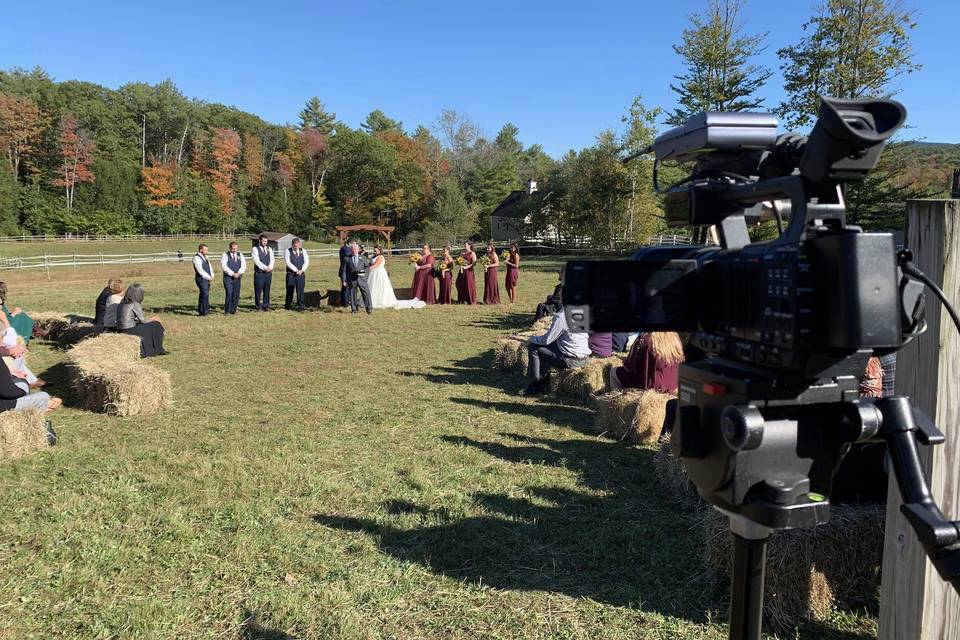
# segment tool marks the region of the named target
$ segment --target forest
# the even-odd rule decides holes
[[[336,224],[377,222],[398,227],[398,237],[444,242],[486,236],[489,215],[510,192],[535,179],[541,188],[524,202],[528,234],[548,231],[560,241],[586,240],[597,246],[642,242],[661,229],[660,200],[651,185],[652,161],[648,156],[625,166],[619,158],[643,148],[662,130],[701,110],[773,110],[786,126],[802,130],[812,124],[819,94],[851,98],[889,94],[897,76],[918,71],[908,37],[915,18],[891,0],[833,0],[818,6],[796,42],[777,51],[787,99],[778,105],[766,104],[763,93],[774,72],[751,62],[768,35],[746,31],[742,0],[709,0],[702,12],[694,14],[671,54],[679,56],[686,72],[674,78],[675,106],[645,106],[640,95],[624,110],[621,129],[600,131],[593,146],[552,158],[537,144],[523,145],[517,126],[507,122],[493,135],[484,131],[465,113],[445,109],[430,122],[408,127],[376,108],[355,127],[338,119],[319,97],[307,98],[295,124],[275,124],[235,108],[185,96],[171,79],[153,85],[134,81],[114,89],[78,80],[55,81],[42,68],[0,70],[0,235],[32,234],[225,233],[279,229],[322,240]],[[872,229],[898,226],[905,198],[946,196],[953,167],[960,167],[960,145],[919,143],[903,138],[888,149],[877,172],[847,193],[851,219]]]

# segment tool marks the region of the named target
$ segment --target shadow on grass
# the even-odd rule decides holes
[[[82,408],[69,382],[70,376],[66,363],[60,362],[46,369],[37,376],[49,383],[42,390],[53,396],[59,397],[63,400],[64,406],[72,408]]]
[[[466,326],[481,328],[497,329],[508,331],[525,330],[529,330],[534,322],[534,314],[531,312],[523,312],[511,311],[502,315],[486,316],[475,319]]]
[[[398,375],[405,377],[419,377],[429,382],[439,384],[473,385],[490,387],[513,393],[523,388],[526,382],[517,376],[510,373],[496,370],[492,368],[493,356],[492,351],[453,362],[450,366],[432,366],[429,372],[407,371],[398,372]]]
[[[694,520],[656,483],[650,463],[653,453],[614,441],[533,437],[504,431],[491,441],[451,435],[440,438],[452,446],[473,448],[518,468],[547,466],[567,469],[576,475],[579,488],[533,485],[514,487],[508,493],[474,492],[468,515],[407,500],[387,500],[381,504],[386,517],[364,518],[315,513],[313,521],[328,528],[370,535],[382,552],[468,584],[481,584],[501,589],[554,592],[611,605],[657,612],[699,624],[725,619],[720,597],[702,564],[702,534]],[[796,639],[865,640],[870,634],[843,631],[818,623],[809,623],[788,636]]]
[[[528,417],[533,416],[553,425],[572,429],[581,433],[593,436],[598,434],[592,428],[595,418],[595,411],[583,404],[562,404],[553,396],[543,396],[536,402],[512,402],[504,401],[500,402],[474,399],[470,398],[449,398],[452,402],[467,406],[471,406],[483,409],[490,409],[504,413],[510,413]]]
[[[239,640],[297,640],[296,637],[281,631],[267,627],[261,623],[258,616],[246,609],[243,614],[243,620],[240,626]]]

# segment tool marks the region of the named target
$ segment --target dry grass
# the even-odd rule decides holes
[[[132,335],[110,333],[86,340],[74,347],[68,354],[68,366],[71,372],[71,382],[82,407],[94,411],[100,411],[119,416],[127,416],[154,413],[169,405],[172,400],[172,385],[169,373],[151,365],[140,362],[140,338]]]
[[[590,358],[584,366],[552,373],[550,381],[550,391],[555,394],[583,400],[587,400],[603,394],[610,390],[608,382],[609,374],[611,368],[622,365],[624,359],[620,356],[612,356],[604,359]]]
[[[621,440],[625,439],[638,444],[655,444],[663,431],[667,414],[668,403],[676,401],[674,396],[660,393],[654,390],[628,390],[623,392],[609,393],[598,398],[596,427],[599,432]]]
[[[830,523],[819,527],[776,532],[769,540],[764,605],[765,620],[773,629],[786,632],[807,620],[826,620],[836,608],[850,610],[875,609],[879,598],[880,572],[883,543],[885,509],[882,505],[832,506]],[[700,518],[704,539],[704,561],[715,573],[719,580],[730,581],[732,544],[727,517],[713,509],[703,509]]]
[[[38,410],[29,410],[25,411],[5,411],[0,414],[0,463],[10,462],[40,450],[48,446],[47,433],[45,425],[46,417],[45,412]]]
[[[687,474],[681,461],[672,454],[671,443],[666,442],[661,445],[652,459],[652,464],[655,475],[659,483],[665,491],[665,493],[679,502],[688,502],[696,509],[708,506],[699,494]]]

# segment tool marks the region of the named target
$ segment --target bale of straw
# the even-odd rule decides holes
[[[610,369],[623,364],[623,358],[619,356],[612,356],[605,359],[591,358],[582,366],[551,373],[550,392],[560,395],[586,400],[610,391],[608,382]]]
[[[653,470],[658,482],[668,495],[680,502],[688,503],[694,510],[710,506],[702,498],[689,478],[681,461],[673,455],[671,442],[663,442],[654,455],[652,461]]]
[[[169,374],[151,365],[140,362],[140,338],[132,335],[110,333],[83,341],[70,350],[67,355],[72,386],[82,407],[87,409],[122,416],[138,415],[157,411],[169,405],[172,399],[172,386]]]
[[[59,331],[54,341],[64,348],[69,347],[80,342],[86,338],[97,334],[100,330],[93,323],[87,322],[71,322]]]
[[[884,505],[836,505],[831,508],[830,522],[818,527],[775,532],[769,540],[765,589],[764,616],[772,630],[787,634],[807,620],[824,620],[835,609],[860,610],[866,608],[875,612],[878,608],[885,511]],[[729,583],[731,567],[732,542],[727,518],[712,508],[701,511],[704,536],[704,558],[719,580]]]
[[[541,334],[545,332],[550,326],[552,322],[552,316],[546,316],[534,322],[531,327],[530,334]]]
[[[45,412],[38,410],[28,410],[26,411],[5,411],[0,414],[0,463],[9,462],[46,448],[48,444]]]
[[[625,439],[634,443],[648,445],[656,443],[662,433],[667,417],[668,403],[676,401],[674,396],[649,390],[630,390],[606,394],[598,398],[597,415],[595,426],[599,432],[621,440]]]
[[[495,341],[494,348],[494,364],[495,368],[506,371],[513,370],[517,364],[519,340],[513,336],[500,338]]]
[[[99,331],[97,327],[87,319],[56,312],[41,312],[30,314],[35,322],[35,334],[38,330],[49,340],[56,343],[62,347],[68,347]]]

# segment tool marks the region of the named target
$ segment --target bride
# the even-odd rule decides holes
[[[377,244],[374,248],[374,254],[368,272],[367,280],[370,291],[372,308],[376,309],[391,308],[400,309],[425,307],[425,303],[416,298],[409,300],[397,300],[388,274],[385,267],[385,259],[383,255],[381,246]]]

